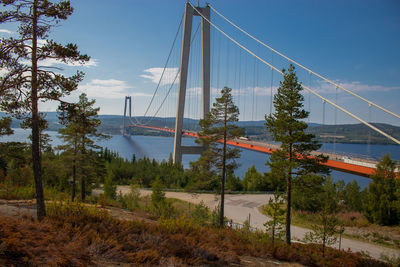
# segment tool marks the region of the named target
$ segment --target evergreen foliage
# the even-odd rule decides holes
[[[0,15],[0,23],[16,23],[18,27],[18,37],[3,38],[0,45],[0,68],[5,69],[7,73],[0,77],[0,91],[1,101],[0,105],[3,110],[19,117],[28,117],[28,115],[22,116],[30,113],[32,133],[32,160],[37,202],[37,215],[40,220],[46,215],[42,183],[42,172],[40,150],[40,118],[38,108],[39,101],[44,102],[50,100],[61,101],[61,98],[76,90],[78,83],[83,79],[83,73],[78,71],[74,76],[67,77],[40,63],[47,59],[55,59],[65,63],[83,63],[89,60],[88,56],[80,54],[76,45],[72,44],[62,45],[47,39],[50,31],[54,27],[61,21],[66,19],[74,12],[69,1],[53,2],[46,0],[6,0],[0,1],[2,8]],[[39,40],[46,40],[43,45],[38,45]]]
[[[361,212],[363,207],[363,201],[364,197],[362,192],[360,191],[360,187],[358,184],[356,180],[352,181],[345,185],[343,198],[346,208],[350,211],[354,211]]]
[[[286,199],[287,203],[286,216],[286,241],[289,245],[291,241],[290,225],[291,223],[291,215],[290,215],[292,199],[292,177],[312,173],[327,172],[328,170],[318,163],[320,163],[328,159],[321,155],[310,157],[311,151],[316,151],[322,146],[314,140],[314,135],[306,133],[307,125],[304,121],[310,113],[303,109],[303,96],[301,95],[302,87],[297,78],[293,65],[290,65],[287,73],[284,69],[284,80],[281,82],[277,92],[274,97],[274,104],[275,112],[266,117],[266,126],[273,136],[275,141],[281,142],[281,147],[273,153],[268,164],[272,173],[286,179]]]
[[[392,160],[389,154],[385,154],[377,165],[376,173],[370,177],[374,180],[369,184],[368,191],[367,205],[365,208],[365,215],[369,221],[383,225],[394,225],[399,224],[400,220],[400,205],[399,207],[400,199],[400,187],[399,182],[396,178],[395,168],[399,165],[396,161]]]
[[[190,213],[190,215],[193,220],[198,224],[202,226],[206,226],[209,222],[211,217],[210,214],[210,209],[205,205],[203,201],[201,201],[197,206],[196,204],[194,208]]]
[[[293,180],[294,184],[293,193],[293,208],[296,210],[301,210],[315,213],[321,211],[322,207],[321,199],[323,191],[323,184],[325,180],[323,176],[312,174],[307,174],[309,175],[304,175],[297,177]]]
[[[145,188],[149,188],[157,176],[158,176],[164,185],[168,188],[182,189],[187,187],[192,180],[189,179],[190,175],[186,172],[181,164],[174,164],[171,157],[168,161],[164,160],[160,162],[150,159],[146,157],[138,159],[133,155],[131,160],[128,160],[121,157],[115,152],[110,151],[107,147],[101,151],[101,157],[106,161],[107,169],[110,169],[113,181],[117,184],[123,185],[136,184],[140,187]]]
[[[227,191],[242,191],[243,189],[241,181],[238,175],[237,177],[232,170],[228,172],[226,178],[226,185],[225,187]]]
[[[245,191],[265,191],[267,187],[267,184],[264,176],[256,170],[254,163],[246,172],[242,181],[243,187]]]
[[[151,187],[152,191],[151,198],[153,212],[154,212],[156,216],[169,218],[170,217],[174,214],[174,208],[169,200],[165,197],[164,186],[159,176],[157,176]]]
[[[266,213],[271,219],[264,224],[266,228],[267,233],[270,233],[273,246],[275,243],[275,238],[281,239],[285,231],[284,230],[285,214],[285,210],[282,206],[284,205],[284,199],[282,195],[277,191],[274,194],[273,198],[270,198],[267,206],[266,207]]]
[[[0,118],[0,137],[4,135],[9,135],[13,134],[13,130],[11,128],[12,119],[9,117],[2,117],[4,118]]]
[[[98,128],[102,122],[97,118],[98,114],[99,108],[94,108],[95,100],[88,101],[86,94],[82,93],[79,97],[78,103],[71,104],[67,103],[61,103],[58,109],[59,113],[58,116],[60,123],[65,128],[60,128],[59,132],[64,143],[56,148],[60,150],[64,151],[63,155],[65,159],[71,162],[72,172],[72,201],[74,200],[76,193],[76,183],[77,177],[80,177],[81,183],[81,200],[84,201],[87,193],[86,183],[88,182],[89,177],[89,173],[94,171],[93,167],[95,167],[96,163],[93,156],[93,150],[99,148],[94,141],[107,138],[109,137],[98,132]]]
[[[221,97],[217,98],[211,110],[205,119],[200,120],[200,124],[201,130],[198,134],[200,139],[200,143],[207,148],[198,161],[191,166],[199,169],[201,175],[204,175],[202,180],[209,182],[216,176],[220,178],[221,184],[220,228],[224,226],[224,203],[225,185],[227,173],[233,172],[233,171],[237,166],[235,159],[241,155],[239,149],[227,147],[226,142],[227,140],[236,138],[244,135],[244,130],[233,123],[238,121],[239,112],[238,108],[234,105],[231,93],[232,89],[225,86],[221,91]],[[217,141],[223,140],[222,147]]]
[[[113,181],[111,172],[106,176],[104,184],[104,192],[105,196],[109,199],[116,199],[117,192],[116,191],[117,186],[116,185]]]
[[[306,241],[313,242],[317,242],[322,244],[322,255],[325,255],[325,250],[326,246],[335,244],[337,240],[336,233],[338,233],[339,220],[337,218],[336,214],[339,210],[338,191],[335,185],[329,177],[328,177],[324,183],[321,195],[320,201],[322,205],[322,209],[318,214],[318,220],[319,224],[312,225],[313,232],[307,233],[305,237]]]

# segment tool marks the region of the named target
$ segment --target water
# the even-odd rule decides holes
[[[147,157],[151,159],[154,158],[158,161],[167,160],[172,153],[173,145],[173,137],[145,136],[134,136],[130,139],[119,135],[114,135],[111,139],[98,142],[98,145],[109,148],[110,150],[118,152],[123,158],[131,159],[133,154],[138,158]],[[390,153],[393,159],[400,160],[400,151],[397,145],[372,145],[368,148],[368,145],[356,144],[324,144],[322,151],[334,151],[334,147],[336,152],[351,155],[361,155],[368,156],[368,150],[371,152],[369,156],[378,159],[385,153]],[[242,178],[249,167],[254,164],[258,171],[263,172],[269,171],[265,164],[270,155],[259,152],[242,149],[241,158],[237,160],[240,165],[235,174]],[[344,173],[337,171],[332,171],[331,175],[335,181],[342,179],[347,183],[356,180],[362,189],[368,186],[370,179],[355,175]],[[0,142],[14,141],[18,141],[22,142],[26,141],[30,131],[21,129],[14,129],[14,135],[1,137]],[[182,164],[187,168],[190,162],[196,160],[199,155],[184,155]],[[48,132],[52,140],[52,146],[60,145],[61,141],[58,137],[58,133],[53,131]],[[183,138],[182,145],[195,145],[194,138]]]

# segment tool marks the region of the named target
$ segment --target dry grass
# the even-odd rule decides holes
[[[323,258],[319,245],[309,245],[293,244],[289,246],[282,244],[273,247],[266,236],[261,233],[250,233],[246,231],[235,231],[227,229],[217,229],[200,227],[192,221],[182,217],[178,219],[163,219],[156,223],[149,223],[137,221],[118,220],[109,215],[107,211],[74,203],[65,204],[56,203],[49,205],[48,216],[44,221],[38,222],[27,217],[0,217],[0,265],[11,266],[121,266],[161,265],[178,266],[192,265],[225,266],[236,266],[244,264],[240,259],[244,257],[255,257],[259,259],[274,259],[291,262],[296,262],[311,266],[385,266],[385,264],[374,260],[361,258],[358,254],[328,249]]]

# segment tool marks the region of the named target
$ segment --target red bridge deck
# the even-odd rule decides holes
[[[376,169],[368,167],[347,163],[335,160],[329,160],[325,163],[322,163],[332,169],[347,173],[353,174],[361,176],[368,177],[374,173]],[[227,140],[227,144],[238,147],[251,150],[266,153],[271,154],[277,149],[270,148],[263,146],[252,144],[247,141],[243,142],[240,140]],[[128,125],[128,126],[144,128],[162,131],[174,133],[175,131],[172,129],[159,127],[140,125]],[[198,136],[195,132],[183,131],[184,135],[195,137],[197,138]]]

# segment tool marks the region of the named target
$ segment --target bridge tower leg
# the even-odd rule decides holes
[[[188,3],[186,3],[184,21],[181,57],[180,74],[180,78],[176,119],[173,156],[174,163],[181,163],[183,154],[200,154],[204,151],[204,147],[200,146],[182,146],[182,134],[184,115],[185,100],[186,92],[188,69],[190,50],[190,43],[191,37],[193,16],[200,16],[199,12],[210,21],[210,8],[207,4],[204,8],[196,7],[198,12]],[[203,101],[202,110],[202,118],[205,118],[210,109],[210,23],[202,17],[202,103]]]
[[[131,96],[126,96],[125,99],[124,111],[123,124],[123,134],[124,136],[127,135],[129,136],[130,134],[130,129],[127,125],[129,124],[127,123],[131,123],[131,112],[132,106],[131,101]],[[127,115],[128,101],[129,103],[129,118],[128,120]]]

